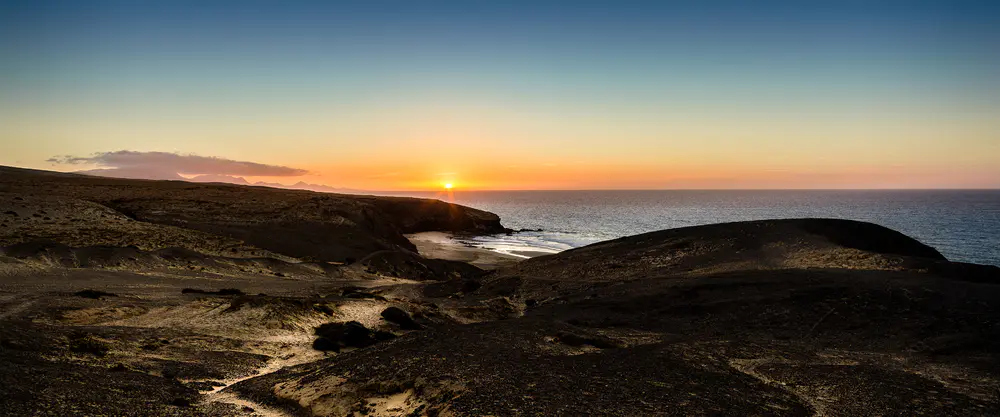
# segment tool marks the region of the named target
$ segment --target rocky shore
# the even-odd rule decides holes
[[[432,200],[341,195],[230,185],[108,179],[0,167],[0,363],[0,415],[302,416],[731,415],[847,416],[862,415],[996,416],[1000,405],[1000,268],[950,262],[932,248],[880,225],[842,220],[806,219],[732,223],[652,232],[526,260],[483,261],[478,255],[431,253],[425,243],[412,243],[405,235],[427,232],[504,233],[496,214]]]

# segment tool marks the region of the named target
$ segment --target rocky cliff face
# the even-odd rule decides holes
[[[199,184],[177,181],[150,181],[103,178],[0,167],[0,203],[4,208],[4,227],[0,228],[0,244],[9,245],[31,239],[49,239],[62,243],[71,236],[73,246],[103,245],[147,247],[151,250],[180,246],[202,252],[226,252],[238,256],[266,256],[270,253],[312,261],[350,261],[381,250],[416,249],[402,234],[426,231],[445,231],[475,233],[494,233],[504,231],[497,216],[492,213],[430,199],[344,195],[268,188],[217,184]]]

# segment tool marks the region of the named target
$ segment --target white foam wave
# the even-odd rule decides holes
[[[561,232],[526,231],[509,234],[455,238],[460,243],[524,258],[530,257],[524,253],[556,253],[597,242],[606,239],[601,237]]]

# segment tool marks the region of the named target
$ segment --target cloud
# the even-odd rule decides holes
[[[104,168],[97,171],[106,176],[116,176],[116,172],[123,173],[148,172],[161,174],[257,176],[284,177],[293,177],[309,174],[307,170],[284,166],[263,164],[245,161],[239,161],[223,158],[164,152],[140,152],[123,150],[121,151],[97,153],[87,157],[65,156],[49,158],[48,162],[63,164],[93,164]]]
[[[167,180],[185,180],[185,178],[174,172],[168,171],[160,171],[155,169],[131,168],[110,168],[79,171],[75,173],[95,176],[121,178],[134,179]]]

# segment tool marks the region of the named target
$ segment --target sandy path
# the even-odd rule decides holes
[[[294,417],[293,415],[283,410],[271,407],[243,398],[232,392],[226,391],[227,388],[240,382],[279,371],[284,368],[318,360],[324,357],[323,353],[308,348],[294,349],[294,354],[289,359],[273,358],[260,368],[253,375],[216,381],[223,384],[210,390],[202,391],[205,396],[203,402],[208,403],[216,402],[235,405],[238,409],[248,407],[254,410],[251,415],[267,417]]]

